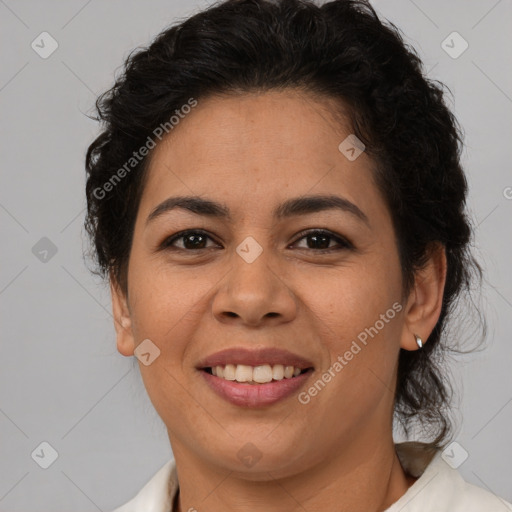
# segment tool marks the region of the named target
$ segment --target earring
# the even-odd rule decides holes
[[[422,348],[423,344],[421,337],[415,334],[414,334],[416,342],[418,346],[418,348]]]

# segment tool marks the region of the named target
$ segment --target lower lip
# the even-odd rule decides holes
[[[217,377],[202,370],[200,370],[207,383],[213,391],[226,400],[234,405],[248,407],[257,407],[270,405],[286,398],[295,393],[305,382],[309,377],[312,372],[311,370],[292,378],[275,381],[263,384],[249,384],[232,381]]]

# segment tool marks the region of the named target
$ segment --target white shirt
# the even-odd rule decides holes
[[[395,444],[396,451],[404,471],[417,479],[401,498],[384,512],[512,512],[511,504],[489,492],[464,481],[459,472],[444,461],[439,451],[433,455],[426,449],[427,445],[415,442]],[[150,480],[133,499],[112,512],[173,512],[172,504],[179,489],[175,461],[170,459]]]

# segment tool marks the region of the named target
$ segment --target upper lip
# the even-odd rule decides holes
[[[230,364],[242,364],[250,366],[258,366],[266,364],[273,365],[281,364],[285,366],[293,366],[302,370],[314,366],[310,361],[285,349],[274,348],[268,347],[269,348],[250,349],[239,347],[234,348],[226,349],[210,355],[201,360],[197,367],[201,369]]]

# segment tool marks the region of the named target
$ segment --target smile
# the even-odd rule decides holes
[[[281,348],[273,347],[261,347],[249,349],[245,347],[233,347],[208,356],[197,364],[196,368],[211,390],[218,396],[234,405],[244,407],[259,407],[271,405],[297,393],[314,371],[313,363],[306,358]]]
[[[298,393],[305,383],[313,373],[313,368],[301,370],[292,366],[274,365],[275,366],[265,365],[254,367],[243,365],[228,365],[212,368],[204,368],[200,372],[209,387],[215,394],[231,404],[239,407],[252,408],[258,408],[272,405]],[[272,379],[264,383],[256,382],[255,378],[261,380],[262,377],[258,376],[259,371],[263,374],[265,379],[268,379],[270,368],[273,376],[275,369],[277,377],[284,375],[281,379]],[[227,367],[228,377],[232,377],[234,370],[236,376],[247,381],[229,380],[224,375]],[[219,368],[223,376],[218,375]],[[286,376],[292,373],[290,377]]]

